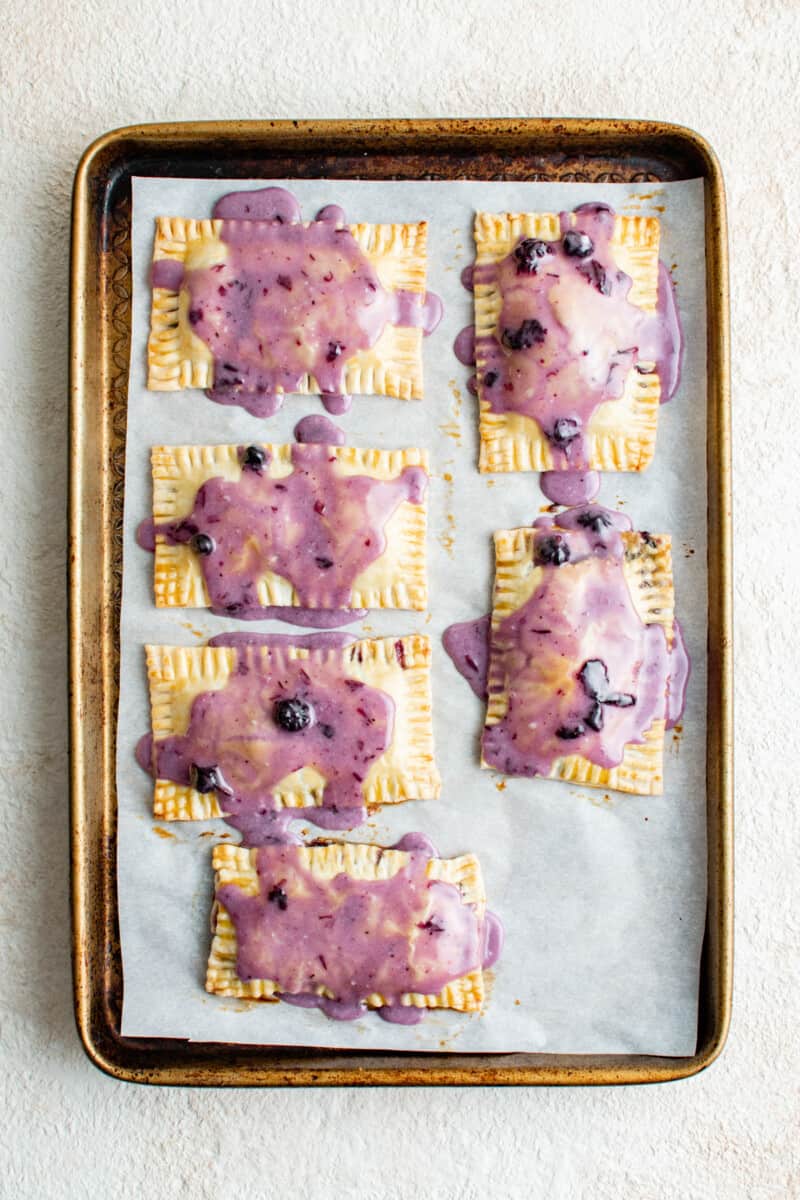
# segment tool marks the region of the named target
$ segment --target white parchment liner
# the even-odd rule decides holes
[[[429,220],[429,287],[444,299],[445,319],[425,345],[425,401],[356,397],[342,424],[349,444],[384,447],[426,445],[432,460],[429,545],[430,614],[381,612],[350,628],[367,636],[425,631],[432,637],[435,738],[443,785],[441,800],[398,805],[344,837],[390,844],[410,829],[428,833],[444,857],[474,849],[481,857],[490,903],[505,924],[506,940],[486,1011],[478,1017],[432,1012],[418,1027],[392,1027],[370,1014],[352,1023],[331,1022],[320,1013],[279,1004],[241,1004],[205,994],[203,982],[209,943],[212,844],[229,828],[221,822],[156,824],[151,815],[152,783],[133,761],[135,742],[150,726],[143,643],[188,644],[229,629],[290,631],[286,624],[224,621],[200,611],[155,610],[152,597],[152,557],[135,545],[135,527],[151,512],[150,445],[288,441],[300,416],[323,410],[317,397],[288,397],[281,412],[266,422],[207,400],[201,392],[151,393],[144,386],[150,302],[148,275],[156,215],[205,217],[221,194],[268,183],[139,179],[133,189],[133,330],[128,412],[117,783],[119,800],[118,889],[124,976],[123,1034],[214,1041],[442,1051],[688,1054],[695,1050],[700,950],[705,913],[706,337],[703,184],[700,180],[664,185],[601,185],[483,182],[280,181],[300,199],[306,220],[326,203],[342,204],[350,221],[387,222]],[[482,706],[454,670],[439,641],[446,625],[487,611],[492,587],[492,531],[530,523],[544,505],[536,474],[483,477],[477,473],[477,405],[451,349],[455,334],[472,319],[472,298],[459,284],[460,270],[473,259],[472,224],[475,209],[559,211],[590,199],[606,201],[622,212],[658,214],[662,220],[662,256],[673,270],[686,339],[683,380],[675,400],[662,408],[655,461],[643,476],[606,474],[598,501],[627,511],[637,528],[672,533],[677,605],[694,665],[682,735],[667,735],[664,797],[650,799],[538,780],[507,780],[477,767]]]

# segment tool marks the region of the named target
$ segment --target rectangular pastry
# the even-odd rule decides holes
[[[205,647],[147,646],[153,741],[146,757],[155,780],[154,815],[162,820],[199,820],[223,816],[253,842],[276,826],[277,819],[301,818],[334,828],[351,828],[379,805],[437,796],[441,785],[434,760],[431,708],[429,639],[423,635],[360,640],[336,632],[307,635],[220,635]]]
[[[487,717],[482,740],[482,765],[513,775],[537,775],[573,783],[646,795],[662,793],[664,729],[680,716],[689,664],[675,615],[670,537],[631,530],[628,518],[593,505],[538,519],[534,527],[502,531],[495,535],[496,569],[491,627]]]
[[[480,863],[472,854],[441,860],[425,837],[411,834],[394,847],[337,842],[309,845],[273,844],[250,850],[229,844],[214,847],[215,901],[212,922],[213,937],[206,977],[207,991],[220,995],[314,1006],[339,1019],[359,1016],[365,1008],[377,1009],[385,1019],[410,1024],[434,1007],[472,1013],[481,1009],[485,995],[484,968],[497,959],[502,939],[500,924],[487,910]]]
[[[384,450],[312,444],[276,445],[260,443],[253,445],[154,447],[152,455],[156,606],[163,607],[208,607],[222,616],[258,616],[269,606],[299,606],[309,609],[425,609],[427,602],[425,538],[428,455],[420,449]]]
[[[660,226],[657,217],[616,215],[604,204],[588,204],[570,213],[478,213],[475,220],[476,262],[474,271],[475,353],[480,414],[480,469],[485,472],[570,470],[641,471],[654,455],[659,405],[677,386],[681,348],[680,329],[669,276],[659,258]]]
[[[341,210],[331,210],[333,217],[311,222],[226,218],[196,219],[157,218],[152,273],[153,292],[148,353],[148,388],[161,391],[203,387],[218,402],[240,404],[256,416],[269,415],[279,407],[283,393],[320,393],[330,401],[331,411],[344,411],[344,393],[415,398],[422,397],[422,335],[431,316],[426,307],[427,223],[344,225]]]

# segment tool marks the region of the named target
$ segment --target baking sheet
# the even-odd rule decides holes
[[[118,901],[124,976],[123,1035],[271,1044],[424,1051],[689,1054],[695,1051],[700,951],[705,918],[706,360],[703,183],[608,185],[479,182],[227,181],[140,179],[133,180],[133,325],[127,437],[118,760]],[[350,413],[337,419],[354,445],[427,445],[432,461],[429,540],[430,614],[380,612],[348,628],[364,636],[426,631],[434,642],[434,730],[443,785],[441,799],[387,808],[346,838],[390,844],[411,829],[428,833],[445,857],[473,849],[480,854],[491,908],[503,919],[507,937],[485,1013],[472,1017],[434,1011],[418,1027],[392,1027],[371,1014],[349,1024],[289,1006],[228,1001],[203,991],[211,894],[211,847],[229,828],[222,823],[157,823],[151,816],[152,783],[132,758],[136,740],[150,726],[143,643],[194,644],[215,633],[244,627],[197,610],[155,610],[152,599],[152,557],[135,546],[135,527],[151,512],[150,445],[290,440],[299,416],[322,410],[317,397],[288,397],[282,411],[267,422],[209,401],[200,392],[148,393],[144,384],[150,297],[147,280],[156,215],[207,216],[220,194],[280,183],[297,195],[307,219],[326,203],[341,203],[351,221],[403,221],[429,219],[429,287],[445,300],[445,319],[425,345],[425,401],[356,396]],[[664,797],[642,798],[539,780],[507,779],[479,769],[477,752],[483,707],[454,669],[439,643],[445,626],[488,610],[492,580],[491,532],[530,522],[546,505],[535,474],[481,477],[477,472],[477,403],[465,387],[468,373],[452,355],[453,337],[472,317],[472,297],[459,285],[460,270],[473,259],[472,220],[476,207],[496,211],[570,208],[593,197],[626,212],[655,212],[662,218],[662,257],[674,270],[686,341],[683,379],[676,398],[662,409],[655,462],[642,477],[605,475],[598,502],[624,508],[637,527],[672,532],[677,605],[694,665],[681,734],[667,734]],[[247,630],[290,631],[284,623],[246,622]]]

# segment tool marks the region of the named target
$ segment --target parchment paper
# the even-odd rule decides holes
[[[705,909],[706,371],[703,181],[663,185],[593,185],[489,182],[213,181],[135,179],[133,194],[133,328],[127,435],[121,676],[117,775],[119,802],[118,889],[124,976],[123,1034],[201,1040],[379,1049],[687,1055],[695,1050],[699,961]],[[133,761],[135,742],[150,726],[143,643],[186,644],[241,625],[198,611],[155,610],[152,597],[152,557],[135,545],[135,527],[151,512],[150,445],[290,441],[298,418],[323,409],[317,397],[288,397],[282,411],[267,422],[211,402],[199,391],[151,394],[144,385],[150,299],[148,276],[156,215],[207,217],[219,195],[279,182],[296,193],[308,220],[326,203],[340,203],[351,221],[429,220],[429,287],[444,298],[445,319],[425,345],[425,401],[356,397],[350,413],[339,419],[350,444],[385,447],[424,445],[431,453],[429,564],[431,613],[380,612],[349,628],[359,635],[427,632],[433,640],[434,730],[443,785],[442,799],[394,806],[345,837],[390,844],[411,829],[428,833],[444,857],[474,849],[481,857],[491,907],[505,924],[506,940],[485,1013],[475,1017],[433,1012],[417,1027],[390,1026],[371,1014],[349,1024],[286,1005],[230,1002],[203,991],[212,892],[211,847],[228,828],[222,822],[157,824],[151,816],[152,782]],[[682,735],[667,734],[664,797],[644,798],[538,780],[508,779],[479,769],[477,751],[483,708],[448,660],[439,640],[446,625],[488,611],[493,573],[491,533],[530,522],[545,505],[535,474],[482,477],[477,472],[477,403],[465,388],[468,372],[452,355],[453,336],[472,319],[472,298],[459,284],[460,270],[473,259],[472,222],[476,207],[496,211],[570,208],[591,198],[610,202],[618,211],[659,213],[663,223],[662,257],[674,270],[686,340],[683,380],[676,398],[661,409],[656,459],[644,476],[605,475],[599,501],[630,513],[635,527],[672,533],[678,611],[694,663]],[[248,630],[291,630],[274,622],[247,622]]]

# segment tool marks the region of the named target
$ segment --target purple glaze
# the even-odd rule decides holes
[[[139,766],[148,773],[152,774],[153,760],[153,737],[152,733],[147,733],[139,739],[135,748],[135,757]]]
[[[425,1017],[427,1011],[423,1008],[418,1008],[411,1005],[393,1004],[380,1007],[376,1011],[378,1016],[386,1022],[405,1026],[411,1026],[419,1024]]]
[[[297,391],[309,376],[316,382],[328,411],[339,414],[348,410],[351,398],[344,394],[345,367],[355,354],[374,346],[387,324],[410,325],[430,334],[442,318],[442,301],[432,293],[388,292],[346,224],[344,211],[336,204],[323,207],[316,221],[303,225],[298,201],[286,190],[273,187],[251,192],[229,193],[212,210],[221,223],[218,235],[222,244],[218,263],[183,266],[163,261],[154,265],[153,284],[184,292],[190,326],[211,352],[214,362],[214,386],[207,394],[221,404],[238,404],[257,417],[271,416],[281,406],[283,393]]]
[[[475,264],[469,264],[463,268],[459,278],[462,285],[467,291],[474,291],[474,276]]]
[[[276,648],[291,646],[312,650],[342,649],[356,641],[354,635],[341,632],[321,632],[303,635],[291,634],[257,633],[241,632],[237,631],[219,634],[209,639],[208,645],[212,647],[225,647],[239,649],[249,646]]]
[[[571,506],[587,504],[594,500],[599,493],[601,478],[597,471],[551,471],[542,473],[540,477],[540,487],[546,498],[555,504]]]
[[[320,629],[332,629],[361,620],[367,615],[368,609],[316,609],[299,606],[295,607],[271,606],[255,606],[251,608],[244,607],[235,614],[238,620],[261,620],[272,619],[300,627]],[[211,608],[215,615],[224,616],[230,615],[227,610],[223,611]]]
[[[383,1018],[412,1024],[403,1014],[402,995],[409,993],[436,994],[454,980],[482,967],[489,946],[500,951],[495,918],[491,920],[492,931],[452,884],[428,878],[428,853],[409,850],[407,860],[390,878],[358,881],[343,873],[323,882],[305,868],[301,854],[295,846],[269,845],[257,851],[258,894],[249,896],[233,885],[222,886],[215,895],[235,923],[237,946],[237,974],[242,980],[273,979],[283,1000],[304,1007],[317,1006],[334,1019],[351,1019],[362,1014],[367,997],[378,992],[390,1002]],[[322,998],[317,991],[322,988],[333,995]]]
[[[421,328],[424,336],[428,336],[435,331],[441,321],[443,314],[443,304],[440,297],[434,293],[427,292],[423,295],[409,291],[399,290],[394,293],[394,307],[392,315],[392,323],[396,325]]]
[[[661,404],[672,399],[680,383],[683,357],[685,346],[680,316],[676,301],[674,284],[665,263],[660,260],[658,283],[658,311],[661,318],[663,338],[656,360],[656,368],[661,384]]]
[[[475,330],[473,324],[463,328],[456,337],[453,346],[455,355],[459,362],[466,366],[474,366],[476,361],[475,352]]]
[[[211,538],[211,551],[197,554],[214,614],[250,618],[276,617],[321,628],[358,619],[364,611],[349,609],[355,580],[386,548],[385,526],[400,503],[422,504],[429,480],[423,468],[409,466],[394,480],[379,480],[363,475],[348,475],[339,469],[336,453],[329,445],[299,444],[291,447],[292,472],[272,478],[268,458],[258,470],[246,465],[246,447],[239,452],[243,465],[238,481],[215,477],[200,486],[191,512],[179,521],[156,526],[155,533],[173,544],[193,545],[198,536]],[[299,608],[307,610],[301,623],[298,608],[264,608],[259,605],[258,583],[270,571],[292,583]],[[140,545],[149,540],[143,531]]]
[[[278,187],[268,187],[252,191],[240,191],[229,193],[218,200],[212,212],[214,218],[233,220],[272,221],[282,224],[292,224],[301,222],[301,208],[295,197],[288,190]]]
[[[346,394],[336,393],[331,393],[322,396],[322,402],[325,410],[333,415],[342,415],[350,410],[352,403],[352,397]]]
[[[342,429],[322,415],[314,414],[303,418],[294,426],[294,437],[297,442],[303,444],[316,444],[340,446],[344,444],[346,435]]]
[[[136,530],[135,539],[138,545],[143,549],[153,554],[156,546],[156,535],[157,529],[156,524],[153,518],[146,518],[140,522]]]
[[[497,334],[476,339],[479,393],[494,412],[517,412],[536,421],[550,441],[554,469],[572,471],[588,467],[585,434],[591,418],[601,404],[621,397],[631,369],[656,362],[669,390],[681,355],[679,329],[670,286],[660,287],[658,312],[651,316],[628,300],[632,279],[618,268],[611,247],[615,214],[606,204],[585,204],[561,216],[561,241],[522,238],[502,262],[477,266],[474,279],[497,288],[503,298]]]
[[[179,291],[184,279],[184,264],[180,262],[164,258],[153,262],[151,269],[151,287],[173,291]]]
[[[404,835],[389,848],[400,851],[417,853],[427,858],[434,858],[439,856],[438,850],[432,841],[424,833],[412,831]]]
[[[315,218],[315,221],[330,222],[339,227],[346,225],[346,215],[343,208],[335,204],[329,204],[320,209]]]
[[[188,318],[193,331],[211,350],[214,360],[213,399],[242,404],[256,416],[281,393],[298,391],[306,376],[313,376],[323,396],[342,394],[346,361],[375,344],[392,315],[393,301],[350,231],[327,221],[304,224],[254,220],[224,220],[219,235],[224,247],[219,263],[187,270]]]
[[[673,623],[673,643],[670,653],[670,672],[667,702],[666,729],[672,729],[682,717],[685,707],[686,696],[691,670],[691,661],[685,641],[683,629],[676,617]]]
[[[287,822],[296,818],[311,820],[321,827],[349,828],[365,819],[363,785],[371,766],[391,743],[394,721],[394,701],[386,694],[346,675],[340,644],[320,636],[301,639],[309,653],[305,658],[290,658],[285,648],[288,640],[272,634],[263,638],[223,635],[222,645],[232,645],[236,652],[234,668],[222,689],[199,694],[192,703],[187,731],[154,742],[151,763],[154,776],[195,787],[197,768],[215,768],[220,781],[211,787],[228,822],[242,832],[249,845],[284,838]],[[289,774],[312,765],[326,778],[321,807],[278,810],[274,790]],[[312,710],[307,727],[290,732],[278,723],[276,705],[285,700],[300,700]]]
[[[475,694],[482,700],[487,699],[487,683],[489,650],[490,614],[479,618],[451,625],[443,632],[442,641],[445,649],[458,671],[467,681]]]
[[[482,965],[484,969],[488,969],[495,965],[501,955],[504,943],[504,928],[498,916],[490,911],[486,911],[484,921],[484,932]]]
[[[624,543],[621,534],[632,527],[628,517],[596,506],[585,506],[535,520],[534,564],[540,577],[527,603],[502,621],[493,635],[489,694],[508,692],[509,702],[505,717],[482,733],[485,762],[511,775],[547,775],[556,760],[574,752],[606,769],[620,764],[626,744],[641,743],[654,720],[666,717],[670,676],[682,674],[680,639],[675,637],[671,652],[662,625],[643,623],[634,606],[624,574]]]

